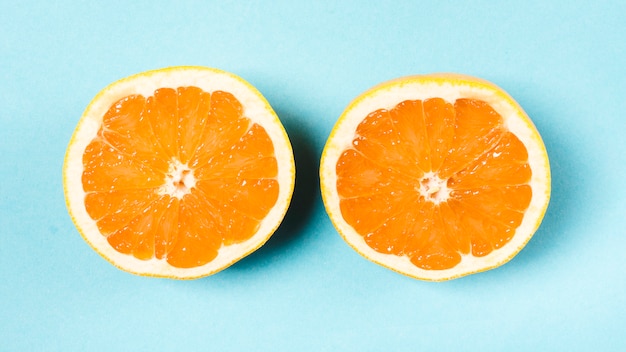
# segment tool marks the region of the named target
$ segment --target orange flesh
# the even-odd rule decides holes
[[[82,180],[87,211],[111,246],[119,252],[144,260],[155,258],[166,261],[174,267],[189,268],[204,265],[216,257],[221,246],[241,242],[251,238],[278,198],[277,165],[272,142],[263,127],[251,122],[243,113],[243,107],[232,94],[220,91],[209,93],[195,87],[179,87],[178,89],[162,88],[155,91],[153,96],[130,95],[112,105],[105,115],[97,137],[93,139],[84,152]]]
[[[404,101],[390,110],[377,110],[368,115],[358,126],[351,147],[344,151],[336,165],[338,194],[343,217],[364,239],[369,246],[378,252],[408,257],[416,267],[428,270],[440,270],[452,268],[461,262],[461,255],[485,256],[510,241],[522,220],[532,195],[529,183],[531,175],[526,148],[516,136],[508,131],[501,116],[482,100],[460,99],[450,103],[438,98],[424,100]]]

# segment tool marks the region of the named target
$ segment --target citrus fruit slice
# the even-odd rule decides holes
[[[522,249],[540,225],[549,201],[550,191],[550,172],[547,152],[536,128],[520,106],[505,92],[493,84],[473,77],[451,74],[434,74],[401,78],[376,86],[358,97],[346,108],[334,127],[323,151],[320,168],[321,188],[325,207],[334,225],[343,238],[359,253],[370,260],[400,273],[419,279],[433,281],[447,280],[497,267],[508,261]]]
[[[89,105],[80,120],[67,149],[63,171],[65,197],[69,212],[82,237],[100,254],[118,268],[140,275],[186,279],[207,276],[227,267],[264,244],[280,224],[288,208],[294,187],[295,168],[292,150],[286,133],[277,116],[263,96],[251,85],[235,75],[215,69],[199,67],[173,67],[138,74],[113,83],[98,94]]]

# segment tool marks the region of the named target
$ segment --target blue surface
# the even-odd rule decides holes
[[[0,351],[249,350],[288,351],[479,350],[626,351],[626,281],[625,180],[626,2],[525,1],[401,2],[373,5],[350,1],[300,2],[287,1],[257,2],[98,2],[4,2],[0,7],[0,168]],[[227,270],[207,278],[188,282],[138,277],[115,269],[87,246],[74,227],[65,209],[61,173],[65,148],[84,108],[100,89],[120,78],[145,70],[184,64],[211,66],[236,73],[255,85],[275,108],[293,141],[298,175],[293,203],[281,228],[264,247]],[[373,84],[404,75],[444,71],[459,72],[487,78],[504,88],[526,109],[544,138],[552,162],[553,198],[541,228],[517,258],[499,269],[444,283],[419,282],[389,271],[362,258],[340,239],[325,213],[320,197],[317,173],[321,149],[335,121],[350,100]]]

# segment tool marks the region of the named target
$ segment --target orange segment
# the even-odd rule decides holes
[[[383,225],[390,215],[401,211],[403,206],[408,205],[418,199],[412,191],[412,184],[406,181],[406,177],[394,169],[377,164],[353,149],[348,149],[340,157],[335,169],[338,176],[337,187],[341,199],[340,206],[342,215],[360,234],[367,235]],[[367,212],[369,216],[362,216],[363,212]],[[381,248],[386,247],[381,244]]]
[[[163,212],[160,219],[154,228],[154,240],[155,246],[154,257],[160,260],[168,258],[169,253],[171,253],[177,240],[179,237],[179,232],[180,200],[175,197],[164,197],[167,201],[167,203],[163,205]]]
[[[157,193],[155,188],[145,188],[141,189],[133,189],[129,190],[92,192],[86,194],[85,199],[85,207],[90,217],[95,220],[101,233],[106,236],[125,225],[140,214],[160,197]]]
[[[489,150],[494,147],[502,136],[502,117],[488,104],[483,101],[472,99],[459,99],[454,104],[454,109],[456,117],[454,121],[454,135],[450,149],[440,169],[437,170],[441,179],[446,179],[483,155]],[[440,119],[435,114],[434,119]]]
[[[82,184],[85,192],[135,189],[140,188],[155,188],[159,187],[163,184],[164,174],[130,155],[115,149],[112,145],[98,136],[86,147],[83,157],[83,164],[84,170],[82,174]]]
[[[206,209],[211,209],[213,214],[212,222],[217,234],[223,234],[219,236],[223,245],[229,245],[247,240],[253,235],[260,225],[260,220],[255,218],[239,209],[235,203],[219,199],[214,195],[210,195],[206,192],[212,189],[200,183],[198,188],[203,195],[203,204]]]
[[[240,124],[236,122],[231,125],[238,126],[229,131],[232,135],[228,135],[223,131],[221,137],[225,139],[232,139],[228,148],[223,149],[219,146],[209,150],[202,149],[198,150],[198,161],[193,161],[193,166],[201,160],[207,161],[197,166],[195,175],[197,179],[202,180],[218,178],[230,178],[249,179],[272,178],[276,177],[278,171],[274,156],[274,152],[271,140],[263,128],[256,124],[249,126],[248,130],[241,134]]]
[[[336,166],[338,192],[342,199],[361,197],[376,194],[389,194],[394,195],[394,192],[399,191],[403,188],[412,188],[413,184],[405,175],[394,169],[389,167],[383,163],[378,164],[357,151],[352,149],[348,149],[340,156]]]
[[[391,111],[379,110],[373,112],[367,116],[363,123],[358,126],[356,133],[356,137],[352,143],[354,148],[370,159],[374,162],[402,172],[407,169],[405,166],[407,162],[427,170],[429,162],[425,157],[424,153],[417,153],[420,150],[410,147],[419,142],[416,138],[416,134],[402,133],[405,131],[414,131],[416,128],[406,128],[398,129],[397,125],[403,126],[403,124],[412,123],[420,119],[406,119],[405,117],[415,111],[415,107],[407,102],[404,111],[398,113],[395,109]],[[414,173],[415,167],[409,170],[409,172]],[[423,127],[423,123],[416,126]]]
[[[426,208],[429,212],[423,212],[419,214],[419,218],[424,225],[414,230],[421,235],[411,237],[411,247],[413,250],[406,252],[412,263],[418,267],[428,270],[441,270],[450,268],[459,264],[461,261],[462,246],[460,249],[459,244],[454,232],[450,231],[448,220],[443,218],[443,210],[441,206],[435,206],[431,202],[427,202]]]
[[[210,164],[214,156],[232,147],[250,129],[250,120],[243,116],[243,109],[240,102],[231,94],[224,92],[218,91],[211,94],[209,114],[202,129],[202,137],[194,153],[191,157],[188,163],[191,167],[202,167]]]
[[[197,87],[180,87],[177,89],[178,109],[178,123],[177,134],[178,156],[181,163],[186,164],[193,156],[198,146],[202,140],[202,133],[206,124],[210,117],[209,113],[211,105],[211,94],[203,91]]]
[[[365,236],[365,242],[374,249],[382,252],[397,255],[405,255],[413,252],[423,244],[414,241],[416,233],[420,233],[427,225],[426,221],[432,213],[432,207],[417,199],[415,202],[402,202],[395,210],[392,215],[388,216],[372,231]],[[407,207],[405,212],[402,206]]]
[[[279,186],[276,180],[268,179],[213,179],[198,181],[197,188],[204,192],[206,198],[221,202],[228,200],[227,204],[235,209],[239,212],[259,221],[265,217],[275,203],[278,196]]]
[[[428,144],[420,144],[413,146],[419,149],[428,150],[428,154],[431,166],[428,171],[440,169],[442,164],[450,152],[452,145],[455,132],[455,110],[453,105],[440,98],[425,99],[423,104],[424,108],[424,116],[426,127],[424,134],[428,140]]]
[[[466,231],[459,222],[457,218],[459,213],[459,209],[454,207],[452,198],[449,201],[440,203],[438,209],[439,218],[437,220],[441,223],[440,227],[445,231],[445,243],[447,243],[447,248],[456,248],[459,255],[466,255],[470,253],[472,241],[471,233]]]
[[[202,277],[221,270],[262,245],[277,227],[285,213],[293,190],[294,164],[290,146],[282,125],[260,93],[236,76],[212,69],[189,67],[181,67],[141,74],[115,83],[98,96],[86,111],[70,143],[64,167],[64,181],[70,212],[86,240],[102,255],[121,268],[138,274],[181,278]]]
[[[149,122],[144,113],[146,109],[146,99],[140,95],[132,95],[121,99],[111,106],[104,116],[100,133],[101,137],[111,146],[121,153],[156,170],[167,171],[168,167],[166,154],[161,149],[157,147],[157,141]]]
[[[528,162],[528,154],[525,147],[517,137],[509,132],[505,132],[494,148],[486,152],[462,170],[453,175],[449,180],[449,186],[455,189],[470,189],[489,185],[492,186],[501,186],[521,184],[525,184],[530,181],[532,174]]]
[[[178,125],[179,121],[178,114],[177,93],[175,89],[171,88],[160,88],[155,91],[153,95],[147,98],[146,106],[143,114],[148,121],[158,144],[165,154],[169,159],[179,159],[178,144]],[[139,119],[139,116],[134,117]]]
[[[215,227],[214,214],[207,208],[204,200],[195,192],[185,197],[180,203],[180,207],[178,221],[178,232],[172,250],[167,255],[167,260],[173,267],[188,268],[195,267],[203,265],[211,261],[218,255],[218,251],[221,246],[223,233],[220,233]]]
[[[419,205],[414,205],[418,198],[404,192],[399,191],[393,193],[372,195],[345,199],[340,204],[342,215],[358,232],[364,236],[370,236],[377,231],[385,231],[384,227],[390,226],[390,222],[398,221],[397,216],[414,211],[419,211]],[[371,239],[367,242],[378,248],[386,248],[388,245],[380,244],[376,244],[375,240]],[[361,216],[365,210],[369,216],[365,217]],[[406,210],[407,205],[415,209]]]
[[[392,125],[398,136],[397,144],[400,146],[399,155],[403,155],[405,159],[409,158],[401,165],[401,169],[406,169],[406,161],[415,163],[417,169],[426,172],[430,171],[432,167],[428,139],[424,104],[420,100],[415,101],[405,101],[399,104],[389,112]],[[418,145],[421,145],[425,148],[414,148]]]
[[[466,231],[469,237],[471,246],[471,251],[474,256],[482,257],[490,253],[510,241],[514,230],[520,223],[515,224],[520,215],[513,212],[501,212],[498,218],[494,218],[490,213],[485,213],[483,209],[478,209],[473,207],[471,202],[464,199],[460,201],[450,201],[450,207],[454,210],[455,216],[449,220],[454,222],[457,227]],[[507,222],[511,225],[515,226],[508,226]]]
[[[157,226],[165,211],[168,201],[169,196],[163,196],[150,204],[145,208],[138,212],[134,212],[134,217],[126,224],[107,236],[108,243],[119,252],[125,254],[129,254],[139,259],[146,260],[153,258],[155,254]]]

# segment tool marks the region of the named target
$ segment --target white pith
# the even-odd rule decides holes
[[[265,243],[282,221],[291,200],[295,178],[295,166],[291,146],[286,133],[277,116],[269,104],[257,90],[242,79],[232,74],[215,69],[200,67],[174,67],[145,73],[126,78],[112,84],[99,93],[87,108],[80,120],[72,138],[65,157],[64,174],[64,184],[67,206],[72,218],[85,240],[106,259],[119,268],[140,275],[177,278],[194,278],[210,275],[223,269],[250,253]],[[85,194],[82,187],[82,156],[86,147],[96,135],[102,123],[102,118],[111,105],[124,97],[135,94],[140,94],[146,97],[151,96],[157,88],[176,88],[184,86],[195,86],[207,92],[222,90],[233,94],[240,102],[244,108],[244,115],[264,128],[274,144],[274,150],[278,166],[279,195],[275,205],[262,221],[256,234],[250,239],[241,243],[221,247],[217,258],[203,266],[187,269],[175,268],[164,260],[153,259],[144,261],[118,252],[109,245],[104,236],[100,234],[95,222],[87,213],[84,203]],[[193,170],[173,159],[164,184],[159,192],[181,198],[193,188],[195,181]]]
[[[320,179],[324,203],[333,223],[343,238],[358,252],[370,260],[403,274],[423,280],[440,281],[455,278],[496,267],[508,261],[523,248],[539,226],[548,204],[550,193],[550,172],[548,158],[542,141],[535,127],[519,105],[501,89],[490,83],[467,76],[441,74],[426,76],[416,76],[385,83],[366,92],[353,101],[346,109],[335,125],[324,149],[320,166]],[[505,126],[521,140],[528,150],[528,161],[533,174],[530,183],[533,195],[523,220],[512,240],[504,246],[483,257],[475,257],[470,254],[462,256],[461,262],[453,268],[444,270],[427,270],[421,269],[412,264],[408,257],[379,253],[367,245],[364,240],[342,217],[339,204],[340,200],[336,190],[337,176],[335,172],[338,159],[344,150],[351,147],[357,126],[370,112],[380,109],[391,109],[401,102],[407,100],[423,100],[436,97],[452,102],[460,98],[469,98],[482,100],[488,103],[503,117]],[[434,175],[428,175],[427,180],[415,188],[427,199],[437,203],[446,200],[449,192],[445,186],[445,180],[440,180]]]
[[[188,165],[182,163],[178,160],[171,160],[168,172],[165,176],[165,182],[158,192],[159,194],[168,195],[181,199],[187,194],[189,194],[196,184],[196,180],[194,176],[193,171]]]
[[[439,178],[437,174],[433,172],[429,172],[424,174],[416,188],[423,197],[428,201],[438,204],[445,201],[449,198],[450,193],[450,189],[447,188],[447,179],[443,179]]]

